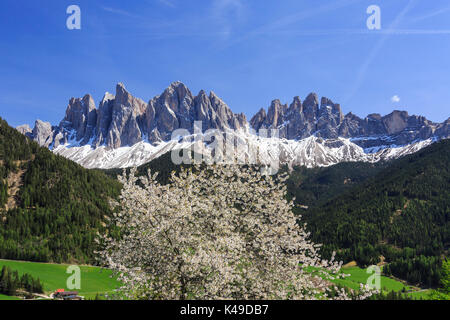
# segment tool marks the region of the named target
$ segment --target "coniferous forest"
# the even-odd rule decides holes
[[[18,271],[12,269],[6,266],[3,266],[0,272],[0,294],[3,294],[13,296],[17,294],[19,290],[24,291],[28,293],[43,293],[43,286],[41,282],[38,278],[35,278],[28,274],[19,275]]]
[[[413,154],[389,163],[387,167],[369,176],[365,181],[350,188],[344,188],[337,194],[318,202],[307,210],[298,210],[308,224],[313,240],[324,244],[324,253],[329,256],[333,250],[337,252],[337,258],[347,262],[355,259],[361,267],[386,261],[384,272],[415,284],[421,284],[427,286],[438,286],[440,279],[442,258],[447,255],[450,241],[450,140],[444,140]],[[291,194],[299,193],[290,186]],[[342,166],[337,166],[335,170],[341,170]]]
[[[287,182],[288,197],[296,199],[296,213],[302,216],[302,222],[306,222],[315,242],[323,244],[322,253],[329,258],[334,250],[337,258],[345,263],[355,260],[361,267],[382,263],[384,275],[397,277],[413,284],[432,287],[438,286],[441,278],[441,266],[443,257],[447,255],[450,241],[450,176],[449,172],[450,154],[450,141],[444,140],[413,154],[391,162],[369,163],[341,163],[330,167],[316,168],[297,167],[293,169]],[[166,184],[172,171],[179,171],[179,167],[172,164],[168,153],[138,168],[138,175],[144,175],[149,168],[153,172],[159,172],[158,181]],[[115,169],[106,171],[112,176],[120,174],[122,170]]]
[[[103,229],[105,217],[110,214],[109,199],[116,198],[122,186],[115,180],[96,170],[86,170],[79,165],[60,156],[55,155],[46,148],[42,148],[0,120],[0,161],[4,162],[1,168],[1,183],[2,197],[0,215],[0,258],[46,262],[67,262],[94,263],[94,239],[98,231]],[[12,176],[19,176],[21,186],[15,197],[15,205],[6,212],[5,205],[9,195],[7,194],[8,186],[7,179]]]
[[[342,163],[331,167],[310,169],[303,167],[294,168],[287,183],[288,197],[296,199],[296,211],[308,225],[313,241],[324,244],[322,251],[326,258],[335,250],[338,258],[345,263],[354,260],[361,266],[382,263],[384,274],[425,286],[438,286],[442,277],[441,267],[443,259],[447,255],[450,238],[450,176],[449,172],[450,154],[450,141],[444,140],[416,153],[388,163]],[[0,258],[50,262],[67,262],[94,263],[95,235],[104,229],[105,218],[110,215],[109,200],[118,196],[121,186],[114,178],[123,171],[119,169],[103,171],[86,169],[37,145],[0,120],[0,199],[1,214],[0,243]],[[157,179],[166,184],[171,172],[181,169],[170,162],[170,152],[137,169],[139,175],[145,174],[148,169],[160,173]],[[13,176],[20,176],[20,189],[15,195],[13,208],[5,209],[12,197],[8,193],[8,180]]]

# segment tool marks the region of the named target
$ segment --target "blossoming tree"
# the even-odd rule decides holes
[[[340,263],[322,260],[319,255],[319,246],[311,242],[304,226],[299,225],[292,211],[293,203],[286,200],[285,176],[274,178],[262,175],[259,171],[241,166],[216,166],[201,170],[184,170],[178,175],[172,174],[171,181],[168,185],[160,185],[150,173],[146,176],[138,178],[134,168],[129,175],[124,174],[120,179],[124,186],[119,201],[113,205],[118,208],[111,221],[118,234],[102,237],[103,250],[99,254],[104,264],[115,271],[123,285],[121,290],[128,298],[137,299],[304,299],[349,298],[343,290],[330,290],[330,279],[339,272]]]

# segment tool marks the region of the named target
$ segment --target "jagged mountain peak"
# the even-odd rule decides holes
[[[20,125],[16,127],[16,130],[20,132],[20,133],[24,135],[28,135],[32,133],[32,131],[31,127],[27,124],[22,124],[24,125]]]
[[[178,81],[173,81],[169,86],[169,88],[176,88],[181,87],[187,89],[187,87],[182,81],[176,80]]]
[[[304,101],[304,104],[307,105],[317,105],[319,104],[318,95],[316,93],[312,92],[308,94]]]
[[[390,148],[415,144],[420,141],[432,141],[450,137],[450,118],[442,124],[434,123],[420,116],[410,116],[406,111],[396,110],[387,115],[371,114],[363,119],[352,113],[343,114],[340,104],[326,97],[319,98],[313,91],[302,101],[299,96],[294,97],[290,104],[284,104],[278,99],[274,99],[267,109],[261,108],[248,123],[245,114],[235,114],[225,102],[213,91],[208,94],[202,89],[195,97],[184,83],[177,81],[170,84],[162,93],[145,102],[128,91],[123,83],[117,83],[115,94],[106,92],[97,108],[91,95],[86,95],[82,98],[70,98],[64,119],[58,126],[52,127],[50,123],[37,121],[32,132],[23,131],[41,144],[75,159],[80,159],[75,149],[85,147],[95,150],[102,147],[105,151],[95,151],[96,157],[87,164],[84,155],[82,163],[95,168],[100,158],[108,163],[111,161],[103,159],[110,152],[122,147],[137,148],[146,142],[154,148],[169,143],[173,132],[178,129],[184,129],[191,133],[194,131],[194,121],[201,121],[202,130],[217,129],[224,131],[231,129],[244,132],[246,136],[262,129],[278,129],[277,138],[300,143],[308,137],[308,152],[314,152],[315,148],[341,148],[339,152],[359,154],[359,158],[365,158],[360,152],[381,152]],[[311,164],[326,165],[329,161],[314,158]],[[296,163],[302,163],[300,158],[293,154],[288,157]],[[119,163],[133,165],[138,160],[122,161]],[[93,151],[84,151],[90,159]],[[338,161],[339,156],[333,156],[333,162]],[[345,159],[353,159],[347,153]],[[348,139],[344,144],[340,139]],[[330,158],[324,154],[320,157]],[[142,156],[140,161],[146,157]]]
[[[377,113],[371,113],[373,114],[369,114],[366,118],[368,119],[377,120],[381,120],[382,118],[381,114]],[[348,115],[349,117],[354,116],[356,115],[353,115],[350,111]]]
[[[120,82],[116,84],[116,96],[119,95],[128,95],[130,94],[123,83]]]
[[[35,125],[32,131],[32,134],[33,138],[39,145],[47,147],[52,143],[52,138],[53,130],[52,126],[49,122],[45,122],[39,119],[35,120]]]
[[[115,95],[111,93],[107,92],[105,92],[101,101],[101,103],[103,103],[110,100],[114,100],[115,99]]]
[[[299,96],[295,96],[293,99],[292,104],[291,102],[291,106],[300,106],[302,105],[302,101],[300,97]]]
[[[422,116],[409,115],[407,111],[395,110],[384,116],[377,114],[371,114],[363,119],[352,113],[344,114],[339,104],[326,97],[322,97],[319,104],[318,96],[315,92],[308,94],[303,103],[299,97],[295,97],[289,108],[281,103],[279,99],[274,99],[266,111],[262,108],[250,120],[251,127],[256,130],[263,128],[279,130],[279,137],[287,139],[302,139],[314,135],[327,139],[334,139],[338,137],[351,138],[358,138],[357,143],[363,147],[372,147],[377,143],[382,143],[386,146],[393,145],[404,145],[414,141],[427,139],[435,136],[437,131],[439,138],[448,136],[448,132],[443,134],[445,125],[432,123]],[[371,137],[371,139],[364,139],[360,137]]]
[[[97,108],[91,95],[87,94],[82,98],[70,98],[64,118],[56,129],[48,125],[37,124],[32,135],[41,143],[54,148],[64,145],[78,146],[89,145],[95,148],[104,145],[110,149],[133,145],[140,141],[147,140],[152,143],[158,143],[169,140],[173,130],[180,129],[193,130],[193,122],[197,120],[202,121],[204,130],[212,128],[223,129],[227,128],[238,129],[246,126],[247,120],[243,114],[235,115],[224,101],[213,92],[208,95],[202,89],[197,96],[193,95],[187,86],[178,80],[170,84],[161,95],[157,95],[147,103],[131,94],[122,83],[117,83],[115,95],[107,92],[104,95]]]
[[[176,81],[174,82],[173,82],[167,87],[163,93],[163,95],[169,96],[173,96],[175,94],[179,96],[180,97],[184,97],[186,96],[193,99],[193,95],[189,88],[183,83],[180,81]]]

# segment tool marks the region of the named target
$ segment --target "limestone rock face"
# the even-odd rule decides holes
[[[390,114],[382,118],[382,122],[385,128],[386,133],[389,134],[393,134],[398,133],[405,129],[407,127],[408,123],[408,113],[404,111],[399,111],[395,110]]]
[[[434,133],[437,136],[445,139],[449,139],[450,137],[450,118],[448,118],[445,122],[436,126],[436,129]]]
[[[318,111],[317,126],[317,136],[325,138],[331,138],[336,139],[339,135],[339,127],[343,120],[343,117],[340,106],[339,104],[334,104],[330,99],[323,97],[321,100],[321,104]]]
[[[339,136],[347,138],[360,136],[365,135],[365,128],[366,122],[362,119],[355,115],[350,112],[346,115],[345,116],[340,126],[339,127]]]
[[[128,146],[132,147],[145,140],[154,146],[170,140],[175,130],[182,129],[190,133],[194,132],[194,122],[200,122],[202,133],[210,129],[252,131],[259,133],[264,129],[267,135],[289,140],[302,140],[313,136],[323,142],[323,145],[337,148],[343,143],[336,139],[340,137],[351,139],[352,142],[366,150],[372,148],[384,148],[397,145],[407,145],[423,140],[432,139],[450,138],[450,118],[443,123],[434,123],[421,116],[410,115],[405,111],[396,110],[385,116],[375,113],[362,118],[350,113],[344,115],[340,105],[325,97],[319,98],[316,93],[311,93],[302,101],[297,95],[289,105],[283,103],[278,99],[273,100],[267,110],[261,108],[248,123],[244,114],[235,114],[224,101],[213,92],[207,93],[202,90],[195,96],[182,82],[173,82],[162,94],[154,97],[147,102],[135,97],[120,82],[116,87],[115,94],[105,93],[97,108],[94,99],[88,94],[81,98],[70,98],[64,118],[57,127],[38,119],[33,130],[26,126],[21,126],[16,129],[39,143],[52,149],[60,146],[73,147],[90,146],[93,150],[103,146],[108,150]]]
[[[96,120],[97,114],[93,98],[89,95],[86,95],[82,98],[70,98],[69,104],[67,108],[65,117],[60,125],[61,129],[72,130],[74,135],[70,137],[77,140],[77,141],[82,139],[89,140],[93,135],[96,124]]]
[[[38,144],[42,146],[49,147],[53,141],[53,130],[51,124],[48,122],[44,122],[40,120],[36,120],[34,130],[33,128],[32,135],[34,139]]]
[[[106,92],[104,96],[99,105],[97,112],[96,134],[96,138],[94,144],[95,148],[99,146],[106,143],[108,135],[109,128],[112,120],[112,111],[114,103],[115,97],[113,94]]]
[[[319,109],[318,97],[316,93],[310,93],[306,98],[304,101],[303,106],[303,112],[305,116],[305,120],[308,122],[312,123],[316,121]]]
[[[441,139],[449,136],[449,120],[441,124],[432,123],[423,117],[414,115],[410,116],[406,111],[400,111],[396,110],[385,116],[375,113],[369,115],[363,119],[351,113],[344,115],[340,105],[325,97],[320,99],[320,105],[317,94],[311,92],[302,103],[297,96],[288,108],[278,100],[274,100],[269,107],[267,114],[265,109],[260,109],[250,121],[251,127],[257,131],[261,129],[278,129],[279,137],[291,140],[297,140],[307,138],[313,135],[324,139],[335,139],[339,137],[350,138],[358,145],[364,148],[382,147],[406,145],[419,140],[425,140],[431,138]]]
[[[117,84],[115,95],[106,92],[97,109],[91,95],[86,95],[82,98],[70,98],[65,116],[58,127],[50,129],[45,124],[45,131],[41,122],[36,128],[36,134],[31,132],[30,137],[41,143],[54,148],[65,144],[81,146],[89,145],[95,148],[103,145],[110,149],[114,149],[126,146],[132,146],[141,141],[147,140],[151,143],[157,143],[170,140],[174,129],[184,129],[192,133],[194,129],[194,121],[201,121],[203,131],[210,129],[244,129],[248,127],[246,118],[244,114],[234,114],[228,106],[213,91],[208,95],[202,90],[196,97],[182,82],[174,82],[160,95],[153,98],[147,103],[128,92],[122,83]]]
[[[184,129],[193,132],[194,128],[194,121],[198,121],[202,123],[202,132],[211,129],[238,129],[246,127],[247,120],[243,114],[234,114],[228,106],[213,92],[208,95],[202,89],[196,97],[191,92],[185,85],[180,82],[174,82],[170,87],[165,90],[163,94],[150,100],[146,113],[146,121],[149,132],[152,133],[149,137],[150,142],[166,141],[170,139],[173,131],[177,129]]]
[[[116,95],[111,110],[111,120],[106,139],[107,146],[114,148],[118,148],[124,146],[132,146],[144,138],[145,130],[144,126],[146,109],[147,105],[143,100],[133,97],[120,82],[116,88]]]
[[[278,99],[273,101],[270,106],[267,113],[262,109],[251,119],[250,123],[253,129],[257,130],[264,129],[278,129],[279,138],[294,139],[302,139],[315,134],[320,137],[329,138],[337,138],[339,135],[339,127],[344,119],[341,109],[339,104],[335,104],[328,98],[322,97],[320,107],[317,94],[311,92],[307,97],[302,104],[300,97],[295,97],[292,103],[288,106],[281,103]]]
[[[216,121],[211,122],[209,129],[222,129],[229,128],[234,130],[245,129],[247,125],[247,121],[245,115],[242,113],[238,114],[234,114],[226,103],[221,99],[213,92],[210,92],[209,99],[211,103],[212,110],[216,116]]]
[[[24,125],[17,126],[16,129],[18,131],[22,134],[28,136],[32,133],[32,130],[28,124],[24,124]]]
[[[265,124],[266,119],[267,115],[265,109],[261,108],[252,118],[250,121],[250,123],[251,127],[257,131]]]

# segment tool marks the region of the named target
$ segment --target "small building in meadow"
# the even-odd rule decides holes
[[[78,296],[78,292],[74,291],[64,291],[64,289],[59,289],[54,292],[53,297],[54,299],[71,300],[82,300],[82,297]]]

